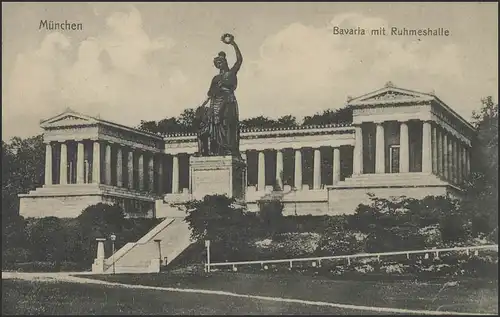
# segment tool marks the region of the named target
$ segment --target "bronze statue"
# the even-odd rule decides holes
[[[234,40],[234,36],[230,34],[224,34],[220,39],[225,43],[234,47],[236,55],[236,61],[232,68],[229,68],[226,58],[225,52],[221,52],[214,59],[214,66],[219,70],[219,74],[213,77],[210,87],[207,93],[208,97],[196,111],[196,119],[198,127],[198,155],[205,156],[223,156],[230,155],[240,157],[239,146],[239,119],[238,104],[234,92],[237,87],[237,73],[241,66],[243,59],[238,46]],[[210,107],[205,106],[210,100]]]

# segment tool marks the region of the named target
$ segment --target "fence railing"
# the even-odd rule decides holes
[[[459,247],[436,249],[415,250],[377,253],[363,253],[350,255],[328,256],[318,257],[296,258],[287,259],[265,260],[244,261],[236,262],[229,262],[207,263],[205,265],[205,270],[209,272],[212,267],[232,267],[233,271],[237,271],[237,266],[260,264],[265,269],[267,269],[266,264],[289,263],[290,268],[292,268],[294,262],[312,262],[312,267],[321,267],[321,261],[346,259],[348,264],[350,264],[351,259],[360,258],[371,258],[376,257],[380,260],[380,257],[399,255],[406,255],[408,260],[412,254],[424,254],[424,258],[428,258],[430,254],[434,254],[435,257],[439,257],[439,253],[446,252],[465,252],[468,256],[472,250],[476,256],[480,250],[496,250],[498,253],[498,244],[494,245],[487,245],[475,246]]]

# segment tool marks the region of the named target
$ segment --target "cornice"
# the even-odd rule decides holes
[[[240,139],[256,139],[274,137],[272,138],[281,137],[306,136],[313,135],[343,134],[353,133],[353,125],[349,123],[347,124],[342,124],[320,125],[291,128],[269,129],[259,129],[245,130],[240,133]],[[186,134],[182,135],[168,136],[164,138],[165,143],[169,144],[172,143],[183,143],[196,141],[196,134]]]

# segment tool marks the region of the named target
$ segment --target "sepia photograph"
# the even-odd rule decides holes
[[[2,1],[2,315],[408,315],[498,315],[498,2],[482,2],[22,2]]]

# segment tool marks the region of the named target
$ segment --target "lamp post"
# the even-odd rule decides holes
[[[210,240],[205,240],[205,244],[207,251],[207,272],[210,272]]]
[[[113,232],[113,234],[111,234],[110,238],[112,242],[112,260],[113,274],[117,273],[116,272],[115,267],[115,244],[116,236]]]

